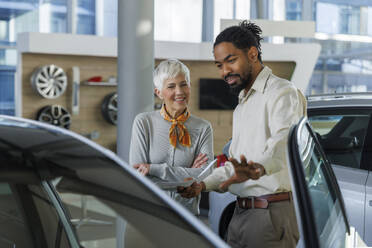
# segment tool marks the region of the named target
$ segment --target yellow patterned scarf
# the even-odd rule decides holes
[[[175,148],[176,148],[177,142],[177,128],[178,130],[178,139],[180,144],[184,146],[190,147],[191,145],[191,139],[189,134],[184,124],[184,122],[188,119],[190,115],[186,108],[184,113],[179,116],[175,119],[170,116],[169,115],[166,110],[164,103],[160,111],[161,116],[166,120],[170,122],[172,122],[172,124],[169,130],[169,140],[171,145]]]

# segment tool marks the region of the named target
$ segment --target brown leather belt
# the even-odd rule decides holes
[[[238,197],[237,199],[237,203],[240,208],[247,209],[255,208],[266,209],[269,205],[269,203],[273,202],[286,201],[291,199],[291,192],[284,192],[282,193],[272,194],[259,196],[257,197],[248,197],[242,198]]]

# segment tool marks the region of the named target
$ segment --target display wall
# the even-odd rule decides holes
[[[91,136],[93,132],[98,132],[98,138],[92,137],[94,141],[114,151],[116,148],[116,126],[112,125],[105,121],[101,113],[101,105],[104,97],[108,94],[116,91],[116,86],[97,86],[85,85],[83,82],[94,76],[102,76],[103,80],[107,80],[110,76],[116,76],[116,58],[110,57],[99,57],[66,55],[42,54],[32,53],[22,53],[22,116],[26,118],[35,119],[38,112],[43,106],[57,104],[67,109],[71,115],[71,123],[70,130],[86,136]],[[30,79],[35,69],[42,65],[54,64],[60,67],[66,72],[68,81],[67,88],[62,95],[55,99],[47,99],[37,94],[31,86]],[[79,115],[72,115],[72,66],[78,66],[80,70],[80,94]]]

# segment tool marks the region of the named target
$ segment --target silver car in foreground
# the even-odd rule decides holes
[[[49,125],[19,118],[0,116],[0,247],[24,248],[101,247],[228,247],[223,241],[193,215],[169,197],[146,178],[142,176],[111,152],[83,137],[66,130]]]
[[[371,160],[372,162],[372,94],[364,93],[346,93],[344,94],[337,94],[321,95],[308,97],[308,113],[309,121],[313,128],[319,141],[323,148],[326,155],[330,161],[345,201],[347,215],[350,222],[368,245],[372,246],[372,175],[371,171],[372,167]],[[209,213],[209,219],[212,229],[223,238],[226,236],[226,232],[235,206],[235,196],[229,193],[222,194],[211,192],[209,195],[210,206]]]

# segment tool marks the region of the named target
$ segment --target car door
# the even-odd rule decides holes
[[[365,241],[368,246],[372,246],[372,190],[372,136],[372,120],[370,120],[370,121],[364,144],[363,157],[362,161],[363,163],[363,167],[367,169],[368,169],[368,176],[366,184],[366,190],[365,211],[365,222],[364,220],[365,225],[364,234],[363,236]]]
[[[366,217],[366,195],[367,193],[366,186],[369,168],[368,161],[365,156],[365,150],[367,145],[370,141],[366,138],[372,110],[363,108],[330,108],[326,109],[308,109],[309,120],[326,155],[331,163],[345,201],[347,214],[351,224],[355,227],[362,237],[366,239],[365,233],[371,232],[372,229],[365,224]]]
[[[367,245],[368,244],[370,247],[372,244],[372,232],[371,234],[372,226],[372,173],[370,170],[369,172],[366,187],[366,197],[365,210],[366,208],[365,215],[365,228],[364,239]]]
[[[289,171],[291,182],[294,202],[300,234],[300,241],[297,247],[365,247],[365,245],[353,228],[349,226],[343,199],[337,181],[330,164],[326,157],[311,128],[305,117],[298,124],[292,127],[288,139],[288,148],[287,155],[289,163]]]
[[[63,214],[69,217],[74,226],[81,246],[86,248],[94,247],[228,247],[225,243],[194,216],[176,202],[169,197],[149,180],[141,175],[111,152],[88,140],[83,137],[66,130],[32,121],[16,118],[0,116],[0,158],[15,164],[13,170],[23,171],[32,170],[36,177],[56,198],[63,207]],[[0,169],[6,170],[2,162]]]

